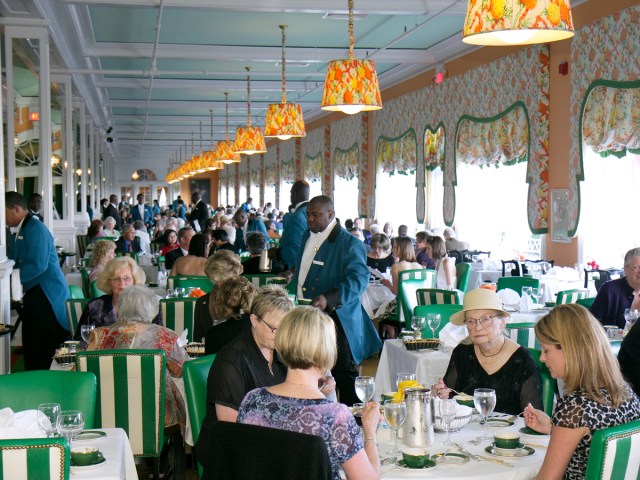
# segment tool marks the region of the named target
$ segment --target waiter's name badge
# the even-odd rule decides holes
[[[320,266],[324,266],[324,262],[316,260],[313,260],[312,263]]]

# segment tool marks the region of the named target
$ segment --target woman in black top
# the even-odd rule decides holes
[[[383,273],[390,269],[394,262],[394,258],[390,250],[390,240],[384,233],[375,233],[371,239],[371,250],[367,255],[367,266],[377,270]]]

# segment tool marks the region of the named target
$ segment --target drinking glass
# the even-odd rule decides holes
[[[78,410],[61,411],[57,419],[57,430],[60,435],[67,438],[70,447],[71,449],[71,442],[74,437],[83,431],[84,427],[84,421],[82,412]]]
[[[37,408],[37,419],[39,427],[48,437],[52,437],[57,432],[57,420],[61,410],[60,404],[56,403],[46,403],[42,404],[39,404]]]
[[[414,338],[416,339],[420,339],[422,335],[421,331],[425,328],[426,324],[426,320],[425,317],[419,316],[412,316],[411,323],[411,327],[413,328],[414,332]]]
[[[374,378],[369,376],[358,376],[355,380],[355,390],[358,397],[364,404],[371,400],[374,394],[375,383],[374,382]]]
[[[84,341],[87,345],[90,343],[90,337],[91,333],[95,328],[95,324],[88,324],[86,325],[82,325],[81,328],[81,336]]]
[[[523,297],[526,295],[533,300],[533,288],[529,286],[523,286],[521,292]]]
[[[484,420],[483,439],[488,441],[487,430],[488,416],[493,412],[496,402],[496,394],[494,389],[479,388],[474,390],[474,405],[476,409],[482,416]]]
[[[440,415],[442,421],[446,427],[446,431],[447,435],[446,441],[441,444],[443,445],[451,445],[450,436],[450,425],[456,417],[456,408],[457,404],[456,400],[450,399],[444,399],[439,401]]]
[[[432,334],[432,338],[437,338],[435,333],[441,323],[441,315],[439,314],[432,314],[428,314],[428,315],[427,319],[430,330],[431,328]]]
[[[401,454],[398,448],[398,431],[405,419],[406,415],[406,404],[404,401],[400,402],[393,402],[393,400],[387,400],[384,404],[384,416],[386,421],[390,427],[395,432],[394,445],[394,449],[385,453],[392,455],[397,455]]]
[[[414,373],[397,373],[396,376],[396,390],[400,389],[399,388],[400,382],[404,381],[415,380],[416,380],[416,374]]]
[[[540,287],[532,290],[536,298],[538,306],[539,305],[544,305],[544,287]]]

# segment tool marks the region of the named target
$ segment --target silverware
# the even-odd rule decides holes
[[[535,443],[523,442],[524,445],[527,446],[535,448],[548,448],[548,445],[537,444]]]
[[[381,465],[386,465],[395,464],[397,460],[397,457],[393,456],[392,457],[388,457],[381,460]]]
[[[457,447],[460,452],[468,456],[472,459],[476,461],[480,461],[482,460],[509,467],[514,467],[511,463],[501,460],[481,455],[475,455],[471,453],[463,448],[458,444],[452,444]]]

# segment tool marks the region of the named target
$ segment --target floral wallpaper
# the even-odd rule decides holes
[[[318,153],[314,156],[305,155],[303,162],[304,172],[303,178],[309,182],[317,182],[321,181],[322,175],[322,152],[318,150]]]
[[[571,118],[577,120],[570,123],[571,147],[570,152],[569,207],[569,235],[575,235],[578,225],[580,206],[580,197],[579,182],[584,179],[580,152],[580,134],[578,125],[583,101],[591,84],[598,79],[604,79],[618,81],[631,81],[640,79],[640,63],[637,56],[640,51],[640,5],[635,5],[577,30],[571,46]]]
[[[445,131],[443,125],[441,124],[434,130],[428,126],[425,128],[423,140],[424,163],[426,170],[433,170],[439,167],[444,168],[445,150]]]
[[[323,128],[318,128],[307,132],[307,136],[302,139],[302,158],[310,157],[314,157],[320,152],[325,152],[325,146],[323,132]]]
[[[358,173],[360,158],[360,151],[358,143],[356,142],[347,150],[343,150],[339,148],[335,149],[333,158],[334,162],[334,175],[346,179],[353,179]]]
[[[400,137],[394,138],[379,137],[376,147],[376,171],[386,173],[392,175],[396,173],[415,173],[416,169],[417,161],[416,155],[417,145],[416,135],[414,130],[410,129]]]

